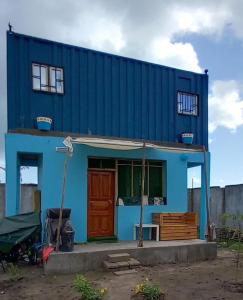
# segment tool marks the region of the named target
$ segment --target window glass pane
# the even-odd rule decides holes
[[[123,165],[118,167],[118,196],[121,197],[130,197],[131,195],[131,166],[127,166]]]
[[[40,90],[40,78],[37,78],[33,77],[33,89],[38,90]]]
[[[160,161],[151,161],[150,159],[149,164],[151,166],[162,166],[162,163],[164,162]]]
[[[33,89],[44,91],[48,91],[50,92],[63,94],[64,92],[63,72],[63,68],[58,68],[51,66],[43,65],[35,63],[33,63],[32,66],[32,79]]]
[[[41,90],[48,90],[48,68],[45,66],[41,66]]]
[[[136,196],[141,196],[141,192],[142,178],[142,166],[134,166],[133,169],[133,195]],[[146,166],[145,170],[145,174],[144,189],[144,195],[147,195],[148,193],[148,170]]]
[[[115,169],[115,160],[113,159],[102,159],[102,168],[109,169]]]
[[[133,163],[133,165],[136,165],[141,166],[142,164],[142,160],[134,160]]]
[[[56,92],[59,93],[63,93],[64,89],[63,91],[63,82],[57,81],[56,82]]]
[[[118,164],[123,164],[130,165],[133,163],[129,160],[118,160]]]
[[[88,161],[88,167],[91,168],[101,168],[101,160],[99,159],[94,159],[90,158]]]
[[[38,65],[34,65],[33,63],[32,68],[32,75],[35,76],[39,77],[40,75],[40,66]]]
[[[56,68],[56,79],[59,80],[63,80],[63,70],[61,69]]]
[[[50,67],[50,80],[51,92],[56,92],[56,73],[55,69],[56,68]]]
[[[162,168],[158,167],[150,167],[149,172],[149,197],[161,197],[163,196],[162,191]]]
[[[194,115],[194,116],[198,115],[198,97],[196,94],[192,94],[183,92],[178,92],[178,113],[189,115]]]

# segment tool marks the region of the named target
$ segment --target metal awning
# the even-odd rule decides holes
[[[133,150],[146,148],[149,149],[155,149],[173,152],[179,153],[202,152],[202,150],[200,149],[189,148],[172,147],[154,144],[150,143],[133,141],[132,140],[112,139],[99,138],[91,137],[73,137],[67,136],[63,142],[63,144],[67,147],[68,147],[70,152],[73,152],[73,144],[80,144],[89,146],[97,148],[117,150]]]

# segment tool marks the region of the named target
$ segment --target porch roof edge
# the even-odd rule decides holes
[[[64,144],[67,145],[70,143],[73,144],[80,144],[87,145],[93,147],[106,149],[121,150],[134,150],[146,148],[146,149],[150,149],[165,150],[175,152],[202,152],[201,148],[197,149],[188,147],[186,148],[176,147],[160,144],[148,142],[142,141],[144,142],[140,142],[128,139],[127,140],[123,139],[118,139],[90,137],[81,137],[77,138],[68,136],[64,141]]]
[[[6,133],[9,134],[22,134],[46,137],[62,137],[65,139],[68,135],[72,138],[90,138],[101,139],[110,140],[125,141],[129,141],[142,144],[144,143],[149,144],[156,145],[156,147],[166,149],[174,149],[178,151],[182,150],[186,152],[203,152],[205,148],[201,145],[189,145],[181,143],[174,142],[160,141],[152,141],[139,139],[135,139],[119,137],[115,137],[105,136],[107,137],[96,135],[91,135],[76,133],[66,132],[52,131],[46,132],[35,129],[26,129],[18,128],[20,129],[10,130]]]

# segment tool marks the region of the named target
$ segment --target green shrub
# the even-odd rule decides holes
[[[243,253],[243,243],[240,243],[236,242],[232,244],[229,248],[229,249],[240,252],[241,253]]]
[[[144,296],[146,300],[159,300],[162,294],[163,295],[165,294],[163,293],[158,285],[153,284],[149,282],[148,278],[146,278],[143,282],[137,285],[136,286],[134,290],[135,292],[135,294],[140,294]]]
[[[80,292],[82,299],[83,300],[97,300],[102,299],[105,294],[107,293],[107,289],[105,288],[97,289],[82,275],[77,275],[74,281],[74,286],[77,291]]]

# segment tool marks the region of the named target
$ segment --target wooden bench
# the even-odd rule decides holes
[[[158,224],[160,227],[160,240],[179,240],[194,239],[198,239],[198,217],[197,213],[191,213],[152,213],[152,219],[154,224]]]

